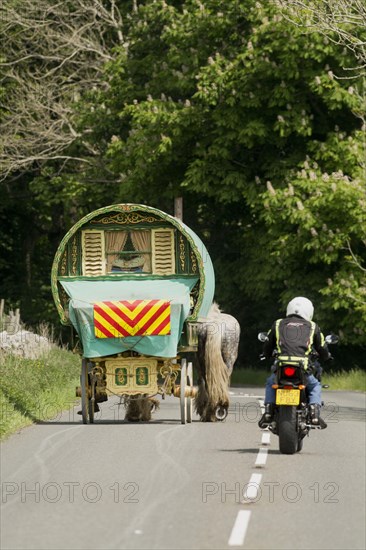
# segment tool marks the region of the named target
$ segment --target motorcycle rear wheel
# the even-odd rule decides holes
[[[278,423],[279,445],[279,449],[282,454],[295,454],[299,449],[299,437],[297,431],[297,423],[296,412],[297,410],[295,406],[280,406],[278,413]]]

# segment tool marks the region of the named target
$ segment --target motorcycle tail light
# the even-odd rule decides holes
[[[293,377],[295,375],[296,369],[294,367],[286,366],[283,371],[285,376],[289,377]]]

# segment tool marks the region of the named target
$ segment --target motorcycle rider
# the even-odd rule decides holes
[[[307,358],[314,348],[323,362],[332,359],[323,335],[318,325],[312,321],[314,310],[312,302],[304,297],[296,297],[287,304],[286,318],[276,320],[268,333],[268,340],[264,343],[263,354],[266,358],[270,358],[275,349],[282,355]],[[321,384],[311,372],[311,368],[307,367],[307,383],[306,390],[308,394],[312,424],[319,426],[324,429],[328,426],[320,416],[321,402]],[[273,419],[276,390],[271,387],[275,382],[275,373],[273,372],[266,381],[265,400],[265,411],[258,423],[260,428],[265,428],[271,423]]]

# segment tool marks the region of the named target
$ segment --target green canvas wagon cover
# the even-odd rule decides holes
[[[80,337],[85,357],[100,357],[112,355],[131,349],[143,355],[166,357],[176,356],[184,325],[206,317],[212,301],[214,292],[214,271],[208,252],[199,237],[180,220],[157,209],[143,205],[133,204],[118,204],[102,208],[90,213],[75,224],[65,236],[56,253],[52,269],[52,292],[62,324],[72,324]],[[135,316],[135,307],[151,309],[157,319],[152,332],[123,334],[112,328],[115,311],[122,319],[126,313]],[[166,321],[158,328],[159,312]],[[98,316],[101,312],[101,331],[98,327]]]

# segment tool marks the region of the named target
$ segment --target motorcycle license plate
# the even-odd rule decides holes
[[[279,405],[287,405],[291,406],[298,405],[300,401],[300,390],[296,389],[287,390],[285,389],[277,389],[276,394],[276,404]]]

